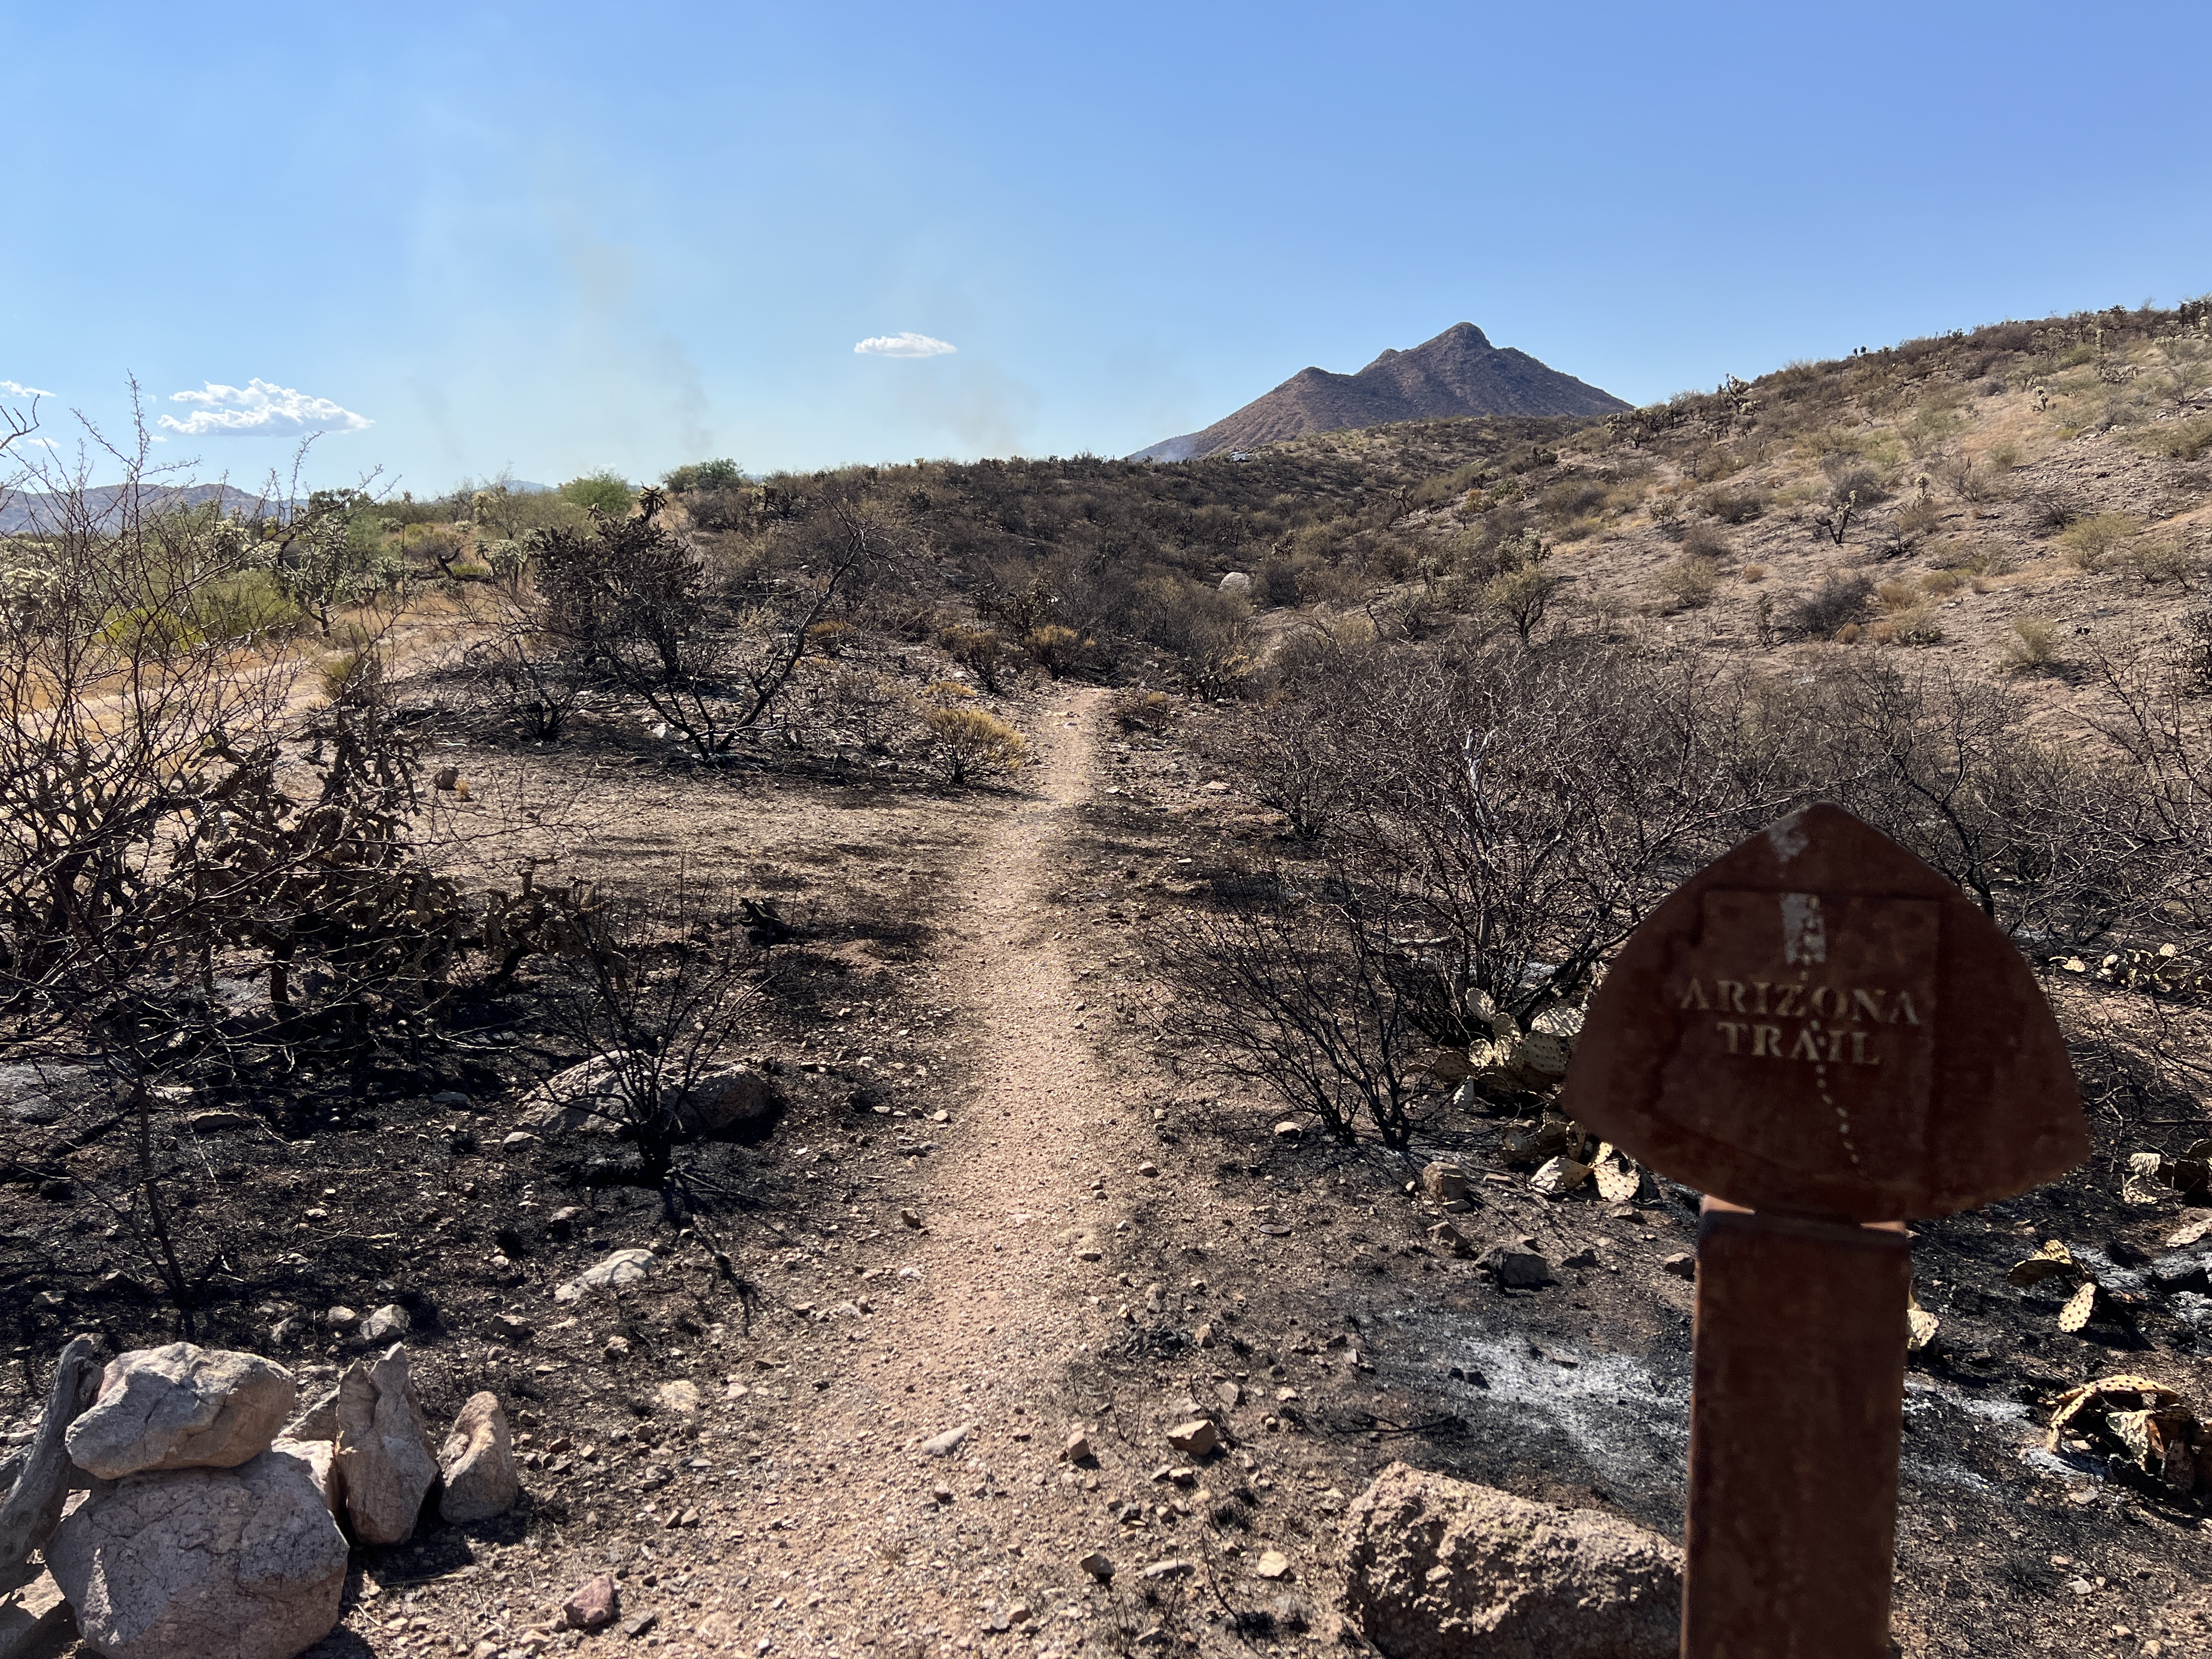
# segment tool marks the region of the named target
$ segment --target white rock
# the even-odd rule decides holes
[[[702,1408],[702,1400],[701,1391],[696,1384],[687,1380],[678,1379],[661,1384],[656,1393],[657,1401],[664,1408],[685,1415],[695,1414]]]
[[[337,1455],[348,1516],[357,1540],[367,1544],[397,1544],[410,1536],[438,1468],[428,1438],[404,1344],[396,1344],[378,1359],[357,1361],[347,1370],[339,1384]]]
[[[364,1340],[375,1343],[386,1342],[406,1335],[411,1330],[411,1318],[405,1308],[397,1304],[388,1304],[374,1310],[362,1323],[361,1334]]]
[[[322,1639],[337,1623],[348,1561],[347,1545],[306,1462],[271,1449],[232,1469],[190,1468],[137,1474],[94,1494],[63,1522],[48,1548],[48,1561],[56,1582],[68,1597],[88,1648],[112,1659],[289,1659]]]
[[[228,1468],[241,1465],[266,1449],[297,1401],[297,1385],[290,1371],[273,1362],[249,1353],[210,1350],[182,1342],[122,1353],[106,1365],[97,1399],[69,1428],[65,1442],[72,1462],[100,1479],[113,1480],[146,1471],[203,1467]]]
[[[521,1493],[514,1462],[508,1425],[498,1397],[487,1390],[472,1395],[462,1408],[447,1434],[439,1462],[446,1488],[441,1500],[441,1516],[448,1522],[464,1524],[489,1519],[511,1509]]]
[[[615,1133],[641,1114],[632,1100],[648,1079],[648,1061],[617,1049],[560,1072],[523,1100],[519,1109],[519,1129],[543,1136],[569,1133]],[[662,1073],[662,1099],[684,1133],[699,1135],[723,1133],[753,1125],[773,1114],[777,1103],[773,1082],[756,1068],[737,1065],[705,1073],[686,1085]]]
[[[575,1132],[612,1134],[628,1121],[629,1089],[626,1079],[632,1066],[626,1051],[617,1051],[586,1060],[554,1075],[520,1103],[517,1121],[523,1129],[544,1135]]]
[[[1218,1444],[1218,1432],[1212,1419],[1197,1417],[1167,1430],[1166,1438],[1175,1449],[1194,1457],[1203,1457]]]
[[[968,1437],[971,1425],[959,1425],[924,1440],[918,1449],[927,1455],[939,1457],[949,1455]]]
[[[652,1251],[641,1249],[625,1249],[615,1252],[556,1290],[553,1298],[559,1303],[575,1302],[594,1290],[623,1288],[641,1279],[656,1267],[657,1259]]]

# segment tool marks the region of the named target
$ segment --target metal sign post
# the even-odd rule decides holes
[[[1699,1234],[1682,1651],[1685,1659],[1881,1659],[1887,1655],[1910,1269],[1905,1218],[1945,1215],[2027,1189],[2080,1164],[2090,1149],[2065,1045],[2032,970],[2001,931],[1951,883],[1846,811],[1823,805],[1783,820],[1686,882],[1632,937],[1592,999],[1561,1100],[1565,1113],[1650,1167],[1707,1194]]]

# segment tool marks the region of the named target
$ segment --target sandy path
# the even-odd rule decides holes
[[[697,1633],[790,1651],[842,1651],[859,1643],[902,1655],[968,1649],[993,1604],[1030,1607],[1024,1648],[1073,1648],[1114,1597],[1075,1565],[1087,1547],[1109,1533],[1097,1470],[1072,1471],[1057,1458],[1079,1403],[1069,1372],[1108,1330],[1115,1309],[1106,1268],[1079,1261],[1075,1233],[1111,1234],[1145,1155],[1141,1117],[1092,1046],[1103,1022],[1085,1002],[1047,899],[1076,810],[1089,799],[1103,691],[1079,690],[1030,731],[1039,760],[1024,799],[989,822],[936,920],[943,940],[931,985],[971,1085],[946,1126],[918,1125],[943,1139],[918,1190],[893,1177],[902,1197],[858,1206],[902,1248],[858,1289],[869,1311],[846,1322],[845,1341],[811,1356],[817,1376],[796,1376],[784,1449],[763,1459],[756,1504],[772,1528],[764,1548],[725,1570],[726,1614],[702,1621]],[[918,1443],[955,1428],[968,1431],[951,1455],[929,1456]],[[896,1213],[908,1206],[922,1227],[916,1236]]]

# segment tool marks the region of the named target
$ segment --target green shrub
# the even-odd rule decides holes
[[[2065,562],[2084,571],[2094,571],[2104,558],[2141,527],[2138,520],[2127,514],[2103,513],[2076,520],[2059,533],[2058,539]]]
[[[1926,646],[1940,643],[1945,635],[1931,606],[1923,602],[1899,611],[1874,625],[1871,633],[1876,641],[1906,646]]]
[[[1717,589],[1719,576],[1718,567],[1711,557],[1686,551],[1661,568],[1653,582],[1668,609],[1698,609],[1711,603]]]
[[[562,500],[591,512],[613,515],[628,514],[636,497],[629,483],[611,470],[602,469],[562,483],[556,492]]]
[[[663,483],[670,494],[678,495],[698,490],[721,490],[742,489],[747,482],[744,473],[733,459],[724,458],[681,465],[663,474]]]
[[[2136,441],[2156,453],[2174,459],[2194,462],[2212,450],[2212,415],[2158,426],[2136,434]]]
[[[984,709],[957,703],[927,708],[923,716],[936,756],[949,784],[962,786],[980,772],[1011,773],[1024,764],[1027,757],[1026,742],[1016,729]]]
[[[239,641],[289,634],[301,627],[308,620],[300,608],[290,600],[270,572],[252,569],[210,584],[198,597],[194,614],[200,629],[211,639]]]
[[[2044,672],[2057,660],[2057,629],[2051,618],[2038,616],[2024,616],[2014,618],[2012,625],[2014,637],[2008,644],[2002,663],[2007,672],[2016,674]]]

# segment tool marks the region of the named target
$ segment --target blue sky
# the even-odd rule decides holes
[[[2212,149],[2205,143],[2212,9],[2202,5],[105,5],[0,4],[10,58],[12,252],[0,264],[0,381],[46,390],[46,434],[69,441],[69,410],[123,423],[135,374],[170,458],[248,477],[284,460],[300,428],[322,426],[311,476],[337,483],[377,465],[418,491],[497,471],[550,481],[605,465],[636,477],[711,454],[758,470],[923,456],[1127,451],[1212,421],[1309,363],[1347,371],[1462,320],[1632,401],[1954,325],[2212,290]],[[926,356],[856,354],[859,341],[912,332],[957,348]]]

